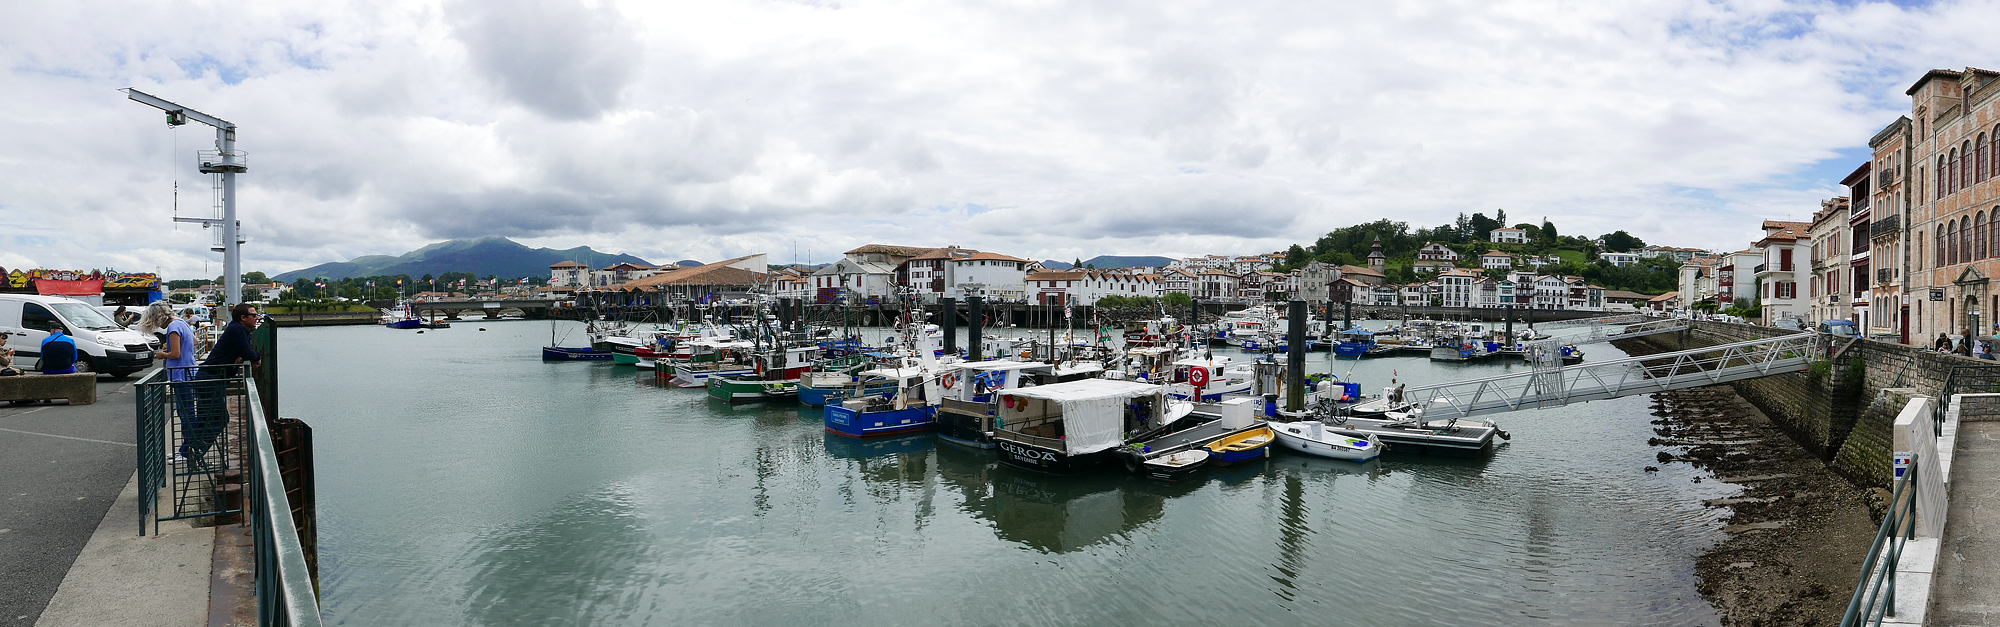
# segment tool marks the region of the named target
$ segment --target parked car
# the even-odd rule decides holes
[[[17,366],[29,368],[28,361],[35,361],[33,367],[39,367],[39,346],[52,329],[60,329],[73,338],[78,352],[77,370],[124,376],[152,367],[153,352],[159,348],[158,341],[121,326],[87,302],[54,296],[0,294],[0,333],[9,334],[9,345],[16,349]]]
[[[1780,318],[1773,321],[1772,326],[1776,328],[1792,330],[1804,330],[1804,326],[1801,320],[1794,318]]]
[[[1857,327],[1852,321],[1844,320],[1827,320],[1819,323],[1816,330],[1821,333],[1831,334],[1840,337],[1862,337]]]

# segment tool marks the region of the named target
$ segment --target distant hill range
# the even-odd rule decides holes
[[[274,281],[289,283],[298,278],[342,278],[406,274],[415,278],[427,274],[437,275],[447,272],[471,272],[478,276],[495,276],[509,278],[548,275],[550,265],[563,261],[575,261],[593,268],[601,268],[623,262],[652,266],[649,261],[630,255],[601,253],[586,246],[563,250],[527,247],[504,237],[451,240],[428,245],[400,256],[372,255],[359,257],[349,261],[328,263],[275,275]],[[697,261],[680,261],[679,265],[701,265]]]
[[[1097,269],[1105,269],[1139,267],[1160,267],[1172,262],[1173,258],[1157,256],[1123,256],[1101,255],[1084,261],[1084,265]],[[1046,260],[1042,262],[1043,267],[1051,269],[1068,269],[1072,267],[1071,263]]]

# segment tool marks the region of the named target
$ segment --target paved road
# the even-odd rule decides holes
[[[1943,626],[2000,624],[2000,545],[2000,422],[1982,421],[1960,423],[1952,466],[1953,482],[1931,607],[1927,616],[1929,624]]]
[[[47,405],[10,406],[0,402],[0,627],[27,627],[33,625],[120,492],[134,473],[134,405],[130,385],[138,375],[121,379],[99,378],[97,403],[83,406]],[[136,518],[131,529],[137,534]]]

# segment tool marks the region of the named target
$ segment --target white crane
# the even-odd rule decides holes
[[[185,125],[190,119],[216,128],[216,151],[201,153],[200,172],[219,175],[223,216],[219,218],[186,218],[175,216],[174,221],[204,224],[205,228],[222,228],[222,246],[217,249],[224,254],[224,307],[232,306],[241,302],[241,272],[239,225],[236,209],[235,175],[248,171],[244,155],[235,149],[236,127],[233,123],[127,87],[124,91],[130,99],[165,111],[169,126]]]

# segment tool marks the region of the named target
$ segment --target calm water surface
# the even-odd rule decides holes
[[[1064,479],[1004,468],[992,454],[937,443],[928,435],[862,443],[823,434],[818,413],[788,402],[729,406],[695,389],[661,389],[627,366],[540,362],[550,322],[465,322],[423,334],[372,327],[283,329],[282,411],[315,427],[324,611],[330,625],[880,625],[1359,624],[1371,625],[1716,624],[1717,617],[1695,592],[1694,558],[1721,538],[1717,514],[1699,503],[1735,491],[1679,464],[1654,472],[1647,396],[1496,416],[1515,438],[1484,459],[1446,459],[1392,453],[1365,466],[1280,453],[1261,465],[1208,470],[1192,482],[1164,486],[1112,472]],[[1491,375],[1518,366],[1433,364],[1419,357],[1331,364],[1375,391],[1393,375],[1410,384]],[[1601,343],[1586,348],[1592,360],[1621,356]]]

